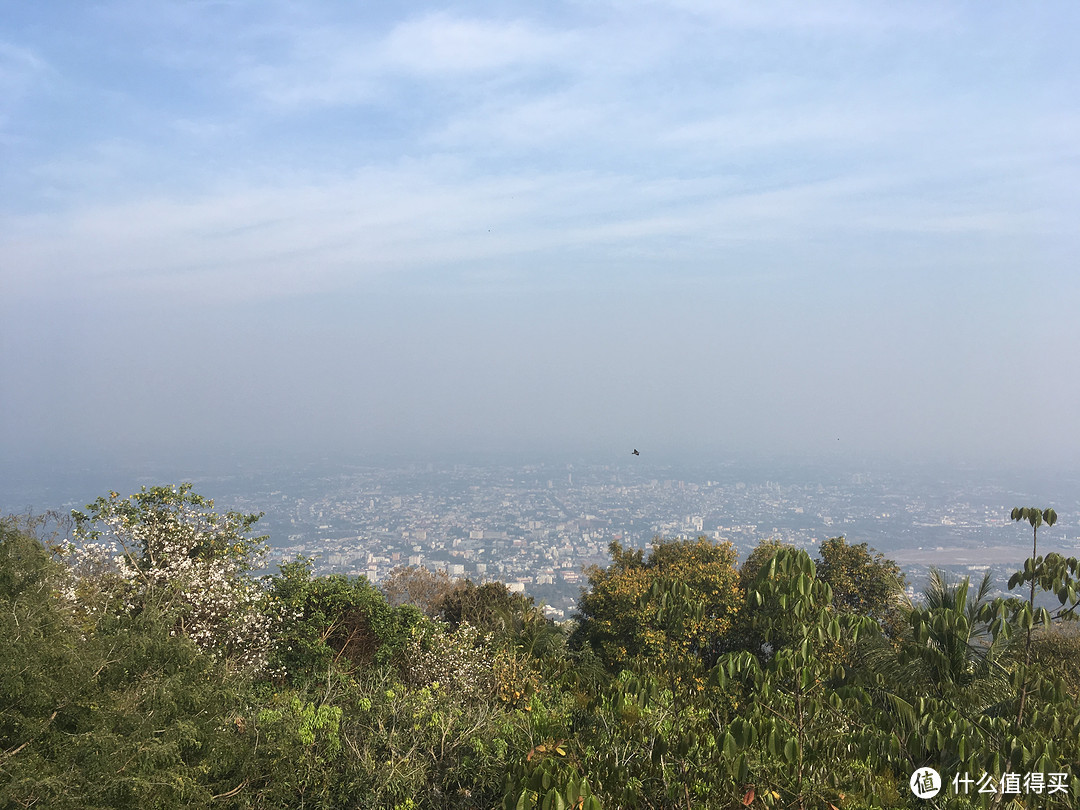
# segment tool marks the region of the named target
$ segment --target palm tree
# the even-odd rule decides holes
[[[988,571],[973,594],[968,576],[951,583],[940,569],[931,569],[929,582],[924,592],[924,606],[910,610],[909,618],[912,634],[909,652],[924,674],[924,681],[940,692],[971,691],[975,686],[973,697],[990,687],[1002,685],[1007,673],[1000,660],[1005,648],[1005,638],[993,638],[988,623],[979,618],[981,610],[987,604],[992,590],[991,578]]]
[[[518,654],[537,659],[548,657],[559,658],[567,653],[567,635],[566,631],[546,618],[541,609],[523,601],[496,606],[492,609],[491,622],[501,643]]]
[[[862,649],[864,659],[872,670],[882,674],[898,695],[913,697],[930,694],[953,701],[971,711],[983,712],[1004,698],[1008,691],[1008,670],[1002,664],[1007,651],[1005,634],[995,637],[990,631],[990,623],[981,617],[985,605],[989,604],[993,583],[988,572],[973,591],[969,577],[951,581],[942,570],[932,569],[920,604],[908,604],[903,607],[904,629],[895,640],[880,638],[869,640]]]

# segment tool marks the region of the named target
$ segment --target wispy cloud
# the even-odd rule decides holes
[[[382,31],[365,26],[318,26],[296,31],[280,31],[281,49],[270,58],[250,59],[236,72],[236,82],[278,105],[295,106],[352,104],[388,98],[402,80],[416,79],[441,85],[481,77],[495,77],[507,81],[529,71],[558,69],[578,46],[573,32],[551,31],[528,21],[466,18],[439,12],[408,18]]]
[[[408,20],[394,27],[381,45],[379,63],[407,71],[430,76],[440,77],[491,72],[536,65],[555,66],[580,47],[574,33],[551,31],[521,20],[500,21],[460,18],[444,13],[436,13]]]
[[[388,274],[450,273],[513,268],[520,284],[532,285],[548,269],[595,253],[620,258],[623,272],[635,272],[640,261],[682,264],[681,272],[712,264],[718,273],[726,251],[736,244],[781,254],[795,252],[800,241],[837,242],[857,234],[886,236],[898,232],[1021,234],[1040,228],[1041,218],[986,208],[970,210],[942,200],[932,205],[906,190],[900,178],[886,175],[828,179],[765,189],[736,188],[722,178],[644,183],[634,177],[588,173],[526,174],[470,178],[451,163],[424,162],[362,172],[332,184],[238,189],[184,200],[154,198],[82,209],[57,219],[55,215],[10,219],[0,234],[0,270],[8,296],[47,291],[91,294],[104,288],[179,297],[248,300],[286,295],[363,290],[370,281]],[[815,272],[821,267],[811,259],[804,269]]]
[[[242,6],[184,5],[168,22],[184,34],[169,41],[161,20],[117,5],[113,21],[155,26],[148,42],[164,41],[159,68],[188,80],[174,94],[197,99],[149,112],[137,106],[143,88],[128,88],[114,136],[66,144],[17,170],[48,204],[35,214],[8,203],[9,218],[0,223],[0,259],[11,288],[24,292],[90,282],[180,291],[206,282],[234,297],[348,288],[373,275],[504,264],[526,274],[565,259],[608,268],[607,255],[667,258],[668,272],[718,259],[728,244],[756,244],[761,251],[811,237],[838,253],[853,234],[869,239],[890,233],[1021,234],[1060,232],[1067,217],[1046,215],[1055,205],[1066,211],[1079,134],[1075,112],[1017,92],[1002,93],[949,53],[952,12],[921,4],[904,15],[881,4],[707,4],[687,1],[584,7],[502,16],[441,10],[343,19],[330,6],[277,4],[254,16]],[[22,81],[47,69],[31,48],[2,46],[0,62]],[[913,51],[912,27],[930,33],[931,61],[904,72],[888,60]],[[222,35],[213,24],[234,26],[236,51],[222,53]],[[1008,165],[1020,167],[1028,183],[1021,189],[1009,179]]]
[[[47,62],[32,49],[0,40],[0,139],[5,141],[17,137],[8,128],[7,123],[19,104],[23,102],[31,92],[49,78],[51,70]]]

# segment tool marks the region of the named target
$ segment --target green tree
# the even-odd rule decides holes
[[[69,570],[55,562],[32,532],[6,521],[0,523],[0,807],[110,808],[167,807],[207,804],[215,797],[245,784],[246,740],[234,732],[230,717],[239,687],[216,658],[203,652],[188,638],[174,634],[173,620],[152,603],[137,611],[108,612],[89,623],[75,599]]]
[[[757,606],[753,619],[755,627],[771,650],[764,660],[748,652],[732,653],[721,659],[713,673],[720,685],[739,684],[747,693],[747,706],[738,723],[732,722],[719,745],[723,766],[735,783],[750,784],[746,804],[761,794],[792,808],[823,807],[838,801],[841,791],[868,786],[839,765],[851,758],[853,738],[867,731],[859,721],[867,696],[858,690],[841,688],[846,678],[845,668],[831,652],[839,646],[857,641],[860,634],[877,633],[878,626],[871,618],[833,611],[831,587],[817,576],[816,566],[805,551],[782,547],[759,571],[749,590],[750,602]]]
[[[29,805],[39,798],[61,789],[58,770],[50,759],[50,744],[57,726],[68,730],[77,721],[94,672],[95,658],[87,654],[80,640],[77,615],[56,596],[66,585],[66,570],[54,562],[30,528],[11,518],[0,519],[0,806]]]
[[[903,623],[906,600],[904,593],[905,577],[897,565],[864,543],[849,545],[842,535],[821,543],[817,566],[817,576],[832,587],[834,609],[839,611],[869,617],[875,620],[889,637],[898,634]]]
[[[1040,628],[1033,634],[1031,649],[1031,661],[1044,671],[1061,678],[1065,689],[1072,699],[1080,701],[1080,627],[1075,622],[1066,624],[1058,624]]]
[[[411,629],[424,620],[419,610],[409,605],[392,608],[383,593],[362,577],[354,578],[337,575],[315,577],[311,560],[302,558],[281,564],[279,574],[268,577],[268,604],[279,630],[273,655],[274,671],[287,675],[295,685],[325,679],[331,669],[344,675],[353,674],[375,663],[389,663],[400,653],[409,637]]]
[[[257,782],[260,802],[271,807],[335,808],[341,806],[341,786],[346,768],[342,760],[341,731],[343,708],[319,698],[309,700],[293,690],[276,693],[268,705],[253,713],[249,720],[252,734],[261,737],[264,742],[258,764],[263,778]]]
[[[758,605],[750,596],[755,583],[762,568],[768,565],[780,550],[794,548],[774,537],[761,540],[747,556],[739,570],[739,583],[741,607],[728,638],[727,649],[731,651],[750,651],[757,655],[765,655],[766,643],[761,630],[760,612],[771,608],[765,605]]]
[[[579,624],[574,635],[574,643],[593,647],[613,672],[625,667],[636,659],[663,670],[674,664],[679,659],[696,658],[707,668],[714,663],[737,616],[741,599],[735,567],[736,553],[731,543],[714,544],[703,536],[693,541],[656,542],[647,560],[641,550],[629,551],[616,542],[611,544],[612,563],[607,569],[594,566],[588,570],[589,589],[583,594],[578,607]],[[658,613],[652,597],[663,593],[653,588],[658,583],[684,583],[701,612],[685,612],[673,623]]]
[[[1030,664],[1033,627],[1035,622],[1035,603],[1036,589],[1042,573],[1039,569],[1043,560],[1037,556],[1037,533],[1039,528],[1044,525],[1051,527],[1057,522],[1057,512],[1051,508],[1041,510],[1035,507],[1014,507],[1010,516],[1013,521],[1028,521],[1033,530],[1032,553],[1019,577],[1015,575],[1010,582],[1010,589],[1026,581],[1030,581],[1030,587],[1028,603],[1020,615],[1019,620],[1025,631],[1024,657],[1017,711],[1017,722],[1022,725],[1028,690],[1027,668]],[[1049,623],[1049,617],[1043,612],[1044,623]]]
[[[917,684],[920,690],[982,710],[1001,699],[1008,672],[1002,661],[1006,651],[1004,635],[994,636],[986,609],[992,589],[991,575],[987,572],[974,592],[967,576],[951,584],[940,570],[932,569],[922,605],[909,609],[908,617],[910,635],[904,647],[903,657],[912,665],[903,670],[901,681],[909,686]]]
[[[434,602],[434,614],[455,628],[465,622],[486,632],[504,630],[514,616],[523,617],[538,613],[532,597],[519,593],[511,593],[503,582],[489,582],[478,585],[469,579],[460,579],[449,588]]]
[[[781,549],[793,547],[775,538],[768,538],[760,541],[743,562],[739,570],[739,583],[742,590],[747,593],[755,582],[762,567],[768,564]]]
[[[933,571],[921,604],[910,608],[906,630],[891,643],[864,643],[856,680],[872,699],[864,727],[878,735],[870,750],[877,767],[900,775],[927,765],[952,773],[1057,772],[1069,769],[1080,753],[1072,728],[1080,731],[1080,712],[1061,681],[1031,676],[1028,682],[1029,714],[1021,725],[1014,709],[1026,673],[1017,648],[1008,641],[1016,606],[1005,600],[989,600],[990,580],[986,575],[977,589],[965,578],[951,583],[939,572]],[[1071,807],[1080,793],[1080,782],[1072,777],[1065,794],[1029,797],[1026,807]],[[991,807],[989,795],[972,795],[968,806]]]

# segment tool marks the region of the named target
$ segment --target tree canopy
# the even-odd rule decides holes
[[[703,537],[690,541],[656,541],[647,559],[641,550],[631,551],[614,542],[609,546],[613,564],[605,569],[593,566],[588,572],[589,588],[583,593],[578,607],[579,625],[575,635],[576,644],[593,647],[613,672],[625,667],[635,658],[646,658],[662,666],[688,656],[700,658],[706,666],[711,666],[721,649],[722,640],[731,628],[738,614],[740,603],[735,548],[729,543],[716,544]],[[663,598],[663,590],[674,583],[687,586],[698,611],[692,614],[687,612],[672,623],[657,613],[657,600]]]
[[[113,492],[77,514],[71,538],[45,541],[34,521],[0,519],[0,808],[342,808],[406,810],[484,808],[842,810],[927,807],[907,786],[912,773],[932,766],[947,779],[942,807],[1061,809],[1080,807],[1080,698],[1076,662],[1077,560],[1054,553],[1029,558],[1008,584],[1023,595],[993,599],[992,583],[933,574],[919,599],[905,600],[897,566],[865,545],[834,538],[822,544],[816,562],[805,550],[763,540],[737,571],[734,547],[706,540],[655,540],[648,551],[612,544],[610,565],[590,568],[573,634],[547,620],[531,600],[497,582],[477,583],[402,569],[384,591],[362,577],[316,574],[312,560],[296,559],[258,577],[258,516],[224,512],[186,486],[148,488],[126,499]],[[999,793],[957,790],[950,780],[963,774],[993,780]],[[1005,792],[1010,774],[1039,773],[1042,789]],[[1027,512],[1033,533],[1057,520]]]

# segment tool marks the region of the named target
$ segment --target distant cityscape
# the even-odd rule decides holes
[[[940,476],[907,472],[843,472],[806,468],[779,468],[758,472],[733,464],[681,469],[646,464],[416,464],[371,467],[325,463],[296,468],[287,465],[216,477],[191,477],[198,492],[216,498],[217,507],[265,513],[256,528],[269,536],[271,565],[300,556],[314,558],[317,572],[363,576],[379,584],[398,566],[414,565],[477,581],[498,580],[544,604],[552,619],[570,618],[591,565],[607,565],[609,543],[644,549],[656,538],[731,541],[742,558],[762,540],[773,538],[811,551],[829,537],[844,535],[850,543],[866,543],[896,561],[906,573],[912,594],[921,588],[930,565],[958,574],[991,572],[1002,589],[1015,566],[1030,554],[1031,529],[1008,519],[1013,505],[1054,506],[1060,516],[1058,525],[1041,533],[1040,552],[1080,553],[1080,498],[1060,496],[1080,489],[1057,481],[1058,499],[973,475]],[[83,501],[44,504],[44,508],[81,508]]]
[[[855,472],[807,483],[805,470],[786,471],[774,479],[746,476],[732,468],[681,471],[637,465],[550,465],[486,466],[425,464],[400,468],[344,469],[304,481],[304,492],[286,486],[235,498],[234,507],[266,513],[260,526],[270,534],[275,562],[300,555],[314,557],[318,571],[362,575],[378,584],[398,565],[417,565],[478,581],[496,579],[545,603],[554,619],[570,617],[590,565],[607,565],[609,543],[644,549],[656,538],[675,539],[705,536],[714,541],[731,541],[743,557],[763,539],[773,538],[812,551],[823,540],[843,534],[852,543],[865,542],[899,562],[913,590],[921,587],[930,565],[959,573],[993,571],[1000,587],[1030,551],[1030,528],[1009,521],[1009,510],[1034,498],[998,485]],[[1043,533],[1042,550],[1076,554],[1080,549],[1079,502],[1053,504],[1062,517],[1057,527]]]

